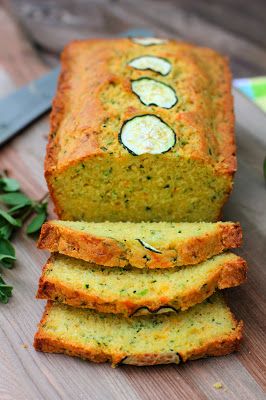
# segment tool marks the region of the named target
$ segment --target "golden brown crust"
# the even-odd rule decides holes
[[[93,348],[83,347],[74,343],[71,343],[62,339],[56,339],[50,336],[41,328],[47,319],[50,310],[52,306],[52,302],[47,302],[47,304],[37,332],[34,339],[34,348],[38,351],[53,353],[63,353],[72,356],[76,356],[91,361],[99,363],[102,362],[112,362],[113,367],[122,364],[129,364],[138,366],[162,364],[174,362],[178,364],[181,360],[183,362],[200,358],[212,356],[222,356],[238,350],[243,336],[243,321],[237,322],[232,314],[231,315],[235,327],[231,334],[209,342],[203,345],[198,348],[186,353],[173,354],[148,354],[146,353],[137,355],[120,353],[121,354],[109,354],[101,350]]]
[[[225,172],[233,175],[237,169],[236,148],[234,130],[235,120],[233,106],[233,98],[231,94],[231,87],[232,75],[229,66],[229,60],[227,57],[221,58],[217,53],[210,49],[206,48],[202,48],[194,50],[199,56],[199,60],[204,59],[204,66],[207,70],[212,82],[213,100],[214,127],[215,131],[219,133],[215,144],[218,148],[219,159],[217,167]]]
[[[61,63],[62,67],[55,99],[53,105],[50,121],[51,127],[45,165],[45,169],[48,178],[49,172],[59,168],[59,164],[64,168],[68,165],[87,156],[94,156],[101,153],[97,139],[97,125],[101,115],[106,113],[97,96],[101,85],[115,81],[119,79],[107,66],[110,59],[118,52],[125,54],[133,49],[134,45],[127,39],[94,39],[90,40],[73,41],[65,47],[61,57]],[[214,99],[212,108],[213,118],[215,126],[215,133],[218,139],[216,140],[214,135],[208,137],[207,141],[211,142],[218,147],[219,159],[219,165],[225,173],[232,174],[236,168],[234,133],[234,125],[233,102],[231,92],[231,74],[228,64],[228,60],[211,49],[194,46],[190,44],[171,40],[164,46],[163,51],[168,48],[168,53],[173,55],[175,51],[179,51],[196,69],[197,63],[201,68],[201,72],[206,74],[209,80]],[[71,124],[68,119],[66,123],[72,136],[73,145],[66,149],[67,156],[61,155],[62,161],[58,160],[62,144],[67,144],[59,138],[56,133],[64,123],[71,106],[71,97],[75,82],[73,77],[75,65],[80,62],[80,74],[83,79],[89,72],[84,72],[82,64],[84,60],[81,55],[86,53],[86,59],[91,70],[90,81],[88,87],[95,95],[92,102],[87,105],[86,111],[90,112],[96,122],[91,124],[92,132],[88,133],[81,123],[79,127],[74,120]],[[197,118],[191,113],[181,113],[180,119],[193,123]],[[206,150],[204,145],[205,141],[204,135],[208,135],[205,130],[200,139],[202,143],[202,150]],[[124,89],[130,91],[128,84],[124,83]],[[79,118],[85,118],[85,115],[81,113]],[[202,152],[201,157],[207,159]]]
[[[110,238],[103,238],[90,235],[83,232],[75,231],[53,223],[54,222],[47,222],[42,227],[40,237],[37,246],[41,249],[46,249],[52,252],[57,252],[87,261],[92,261],[100,265],[106,265],[109,259],[113,266],[117,266],[121,267],[127,264],[120,265],[124,261],[119,259],[123,254],[122,248],[118,246],[118,242]]]
[[[218,289],[224,289],[226,288],[238,286],[240,284],[245,282],[247,277],[247,264],[245,260],[239,257],[234,264],[229,262],[225,264],[221,271],[219,278],[218,285]]]
[[[41,249],[46,249],[52,252],[58,252],[65,255],[109,267],[123,267],[130,265],[139,268],[170,268],[178,266],[192,265],[197,264],[205,260],[230,248],[236,248],[240,246],[242,241],[242,230],[239,223],[218,223],[215,232],[207,233],[200,238],[192,238],[185,240],[181,243],[171,243],[167,249],[162,249],[162,253],[160,254],[147,250],[137,242],[132,245],[132,241],[126,241],[120,242],[111,238],[99,237],[80,231],[68,228],[50,221],[46,223],[42,226],[40,237],[37,246]]]
[[[163,312],[169,312],[169,307],[173,310],[186,310],[194,305],[202,302],[213,294],[217,289],[223,289],[240,285],[246,280],[247,266],[246,261],[239,257],[225,263],[223,267],[213,273],[210,277],[208,282],[201,288],[197,288],[191,287],[191,289],[176,297],[170,300],[165,296],[152,300],[147,301],[144,298],[142,304],[139,299],[133,298],[124,300],[122,299],[114,301],[113,299],[108,300],[99,296],[89,294],[84,290],[76,290],[71,287],[71,283],[68,285],[61,282],[60,280],[51,278],[46,272],[50,267],[50,263],[52,262],[52,258],[49,259],[43,270],[39,283],[38,291],[36,297],[40,299],[45,299],[62,302],[75,307],[95,309],[100,312],[107,313],[122,314],[126,316],[154,313],[158,311]]]

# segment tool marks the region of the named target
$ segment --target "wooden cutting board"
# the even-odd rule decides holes
[[[137,368],[139,367],[125,366],[115,369],[106,364],[98,365],[61,355],[36,353],[32,346],[33,337],[44,306],[44,302],[34,300],[41,268],[48,255],[36,249],[35,243],[22,232],[16,236],[15,241],[18,260],[13,270],[4,272],[5,279],[14,286],[13,296],[7,305],[0,305],[0,400],[74,399],[78,400],[147,399],[236,399],[265,399],[266,373],[265,338],[265,294],[266,274],[265,270],[266,232],[266,188],[263,177],[262,167],[263,159],[266,154],[265,115],[240,96],[236,94],[236,108],[238,151],[238,162],[239,166],[233,194],[225,210],[224,219],[239,220],[243,226],[245,239],[243,248],[239,252],[249,262],[249,279],[244,286],[227,291],[231,306],[238,318],[245,320],[245,338],[240,352],[224,357],[194,361],[178,366],[173,365]],[[48,129],[48,120],[47,115],[24,131],[1,150],[0,161],[0,169],[7,168],[11,175],[20,181],[25,192],[36,199],[41,198],[47,190],[43,175],[43,161]],[[2,11],[0,17],[0,95],[5,95],[18,85],[37,77],[46,70],[24,37]],[[213,385],[218,382],[222,383],[222,389],[216,389]]]

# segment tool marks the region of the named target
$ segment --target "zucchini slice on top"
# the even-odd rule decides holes
[[[136,69],[141,70],[151,70],[160,74],[164,76],[170,73],[172,67],[170,62],[168,60],[161,57],[154,56],[148,55],[144,55],[146,56],[142,56],[132,59],[128,64],[128,65]]]
[[[139,155],[147,153],[154,154],[159,154],[167,152],[175,145],[176,139],[175,132],[164,122],[158,117],[155,115],[147,114],[134,117],[123,124],[119,135],[119,139],[122,145],[133,155]]]
[[[167,41],[168,40],[164,39],[153,37],[135,37],[137,38],[132,38],[132,41],[137,44],[139,44],[145,46],[157,45],[166,43]]]
[[[168,109],[172,108],[176,104],[178,100],[174,89],[164,83],[147,77],[144,77],[137,80],[132,81],[132,90],[139,98],[142,103],[147,106],[151,106],[152,105]]]

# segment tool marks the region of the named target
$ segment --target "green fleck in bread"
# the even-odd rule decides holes
[[[59,221],[50,221],[43,225],[38,245],[42,249],[46,249],[52,252],[58,252],[73,257],[78,258],[101,265],[112,267],[124,267],[128,265],[140,268],[168,268],[196,264],[205,260],[227,249],[241,246],[242,232],[239,223],[228,222],[208,223],[172,223],[168,222],[150,223],[114,223],[110,222],[98,223]]]
[[[108,268],[60,255],[55,255],[49,259],[43,270],[39,283],[38,298],[56,300],[74,306],[95,309],[102,312],[113,313],[120,313],[128,316],[150,312],[166,312],[170,310],[183,310],[203,301],[214,293],[217,288],[221,289],[239,285],[245,281],[247,266],[243,259],[231,253],[224,253],[200,264],[184,268],[160,269],[153,270],[130,268]]]
[[[159,42],[149,45],[126,38],[76,41],[67,46],[62,55],[62,70],[51,116],[51,126],[45,164],[45,175],[58,217],[65,220],[108,221],[188,221],[218,221],[222,208],[231,191],[233,177],[236,167],[233,106],[231,92],[231,75],[227,60],[212,50],[172,40]]]
[[[76,356],[96,362],[103,362],[110,361],[114,366],[120,363],[138,365],[147,365],[185,362],[190,359],[196,359],[201,357],[225,355],[238,349],[239,343],[242,337],[242,329],[243,323],[236,321],[220,295],[216,295],[206,301],[186,311],[178,313],[163,314],[149,317],[138,317],[130,319],[110,314],[103,314],[90,310],[79,309],[58,303],[48,302],[34,341],[35,350],[54,353],[64,353],[72,356]]]

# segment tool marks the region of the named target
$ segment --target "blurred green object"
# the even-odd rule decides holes
[[[235,79],[233,83],[235,87],[239,90],[258,105],[262,110],[266,112],[266,77],[255,77],[253,78],[252,78]]]
[[[266,183],[266,157],[265,157],[263,165],[264,177]]]
[[[266,112],[266,77],[253,77],[255,78],[250,78],[234,79],[233,86],[241,92],[256,104],[262,111]],[[263,162],[263,174],[266,183],[266,156]]]

